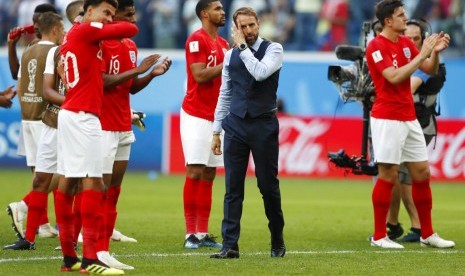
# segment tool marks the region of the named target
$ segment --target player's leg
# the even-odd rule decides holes
[[[189,115],[181,109],[180,120],[180,131],[182,144],[186,167],[186,175],[184,185],[183,193],[184,213],[186,229],[184,248],[189,249],[197,249],[201,243],[195,235],[197,232],[197,205],[198,201],[197,199],[198,191],[203,171],[208,161],[210,146],[207,141],[202,140],[205,133],[202,132],[202,126],[205,120]],[[207,132],[211,134],[211,129]]]
[[[44,124],[40,121],[25,121],[23,120],[21,124],[20,142],[18,146],[18,154],[26,157],[27,166],[30,167],[34,176],[34,169],[36,164],[37,146]],[[27,216],[28,209],[31,199],[29,192],[21,201],[10,203],[7,207],[7,212],[12,220],[12,228],[19,239],[24,239],[23,224]]]
[[[411,178],[409,184],[403,183],[401,185],[401,189],[402,201],[408,214],[410,219],[411,227],[409,233],[403,237],[402,236],[401,242],[420,242],[421,227],[417,211],[413,201],[412,195],[412,191]]]
[[[409,129],[409,134],[405,140],[404,153],[403,159],[404,158],[412,180],[412,197],[417,210],[421,226],[421,237],[420,241],[421,245],[444,248],[456,246],[454,242],[445,240],[439,237],[433,230],[431,214],[432,208],[432,194],[430,184],[430,173],[427,154],[426,143],[421,127],[417,120],[408,123]]]
[[[386,248],[403,248],[403,246],[391,241],[387,236],[386,229],[386,221],[391,201],[393,187],[398,180],[398,173],[401,156],[401,142],[403,138],[408,133],[408,129],[402,125],[402,122],[396,121],[377,119],[372,117],[370,122],[372,134],[372,138],[374,153],[378,167],[378,177],[373,188],[372,197],[372,201],[374,213],[374,233],[371,239],[371,245]]]
[[[217,242],[215,236],[210,233],[209,228],[209,222],[212,204],[212,194],[213,182],[215,178],[216,174],[216,166],[224,164],[221,155],[221,164],[217,164],[216,157],[212,152],[211,157],[208,166],[204,168],[197,193],[197,221],[196,223],[197,227],[197,231],[196,235],[200,242],[200,247],[207,247],[222,248],[222,244]],[[214,160],[214,162],[210,161]]]

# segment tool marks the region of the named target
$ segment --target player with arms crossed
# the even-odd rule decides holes
[[[222,156],[215,156],[210,149],[212,139],[211,130],[214,118],[214,111],[218,100],[224,54],[229,48],[227,41],[218,35],[218,28],[225,25],[225,14],[221,2],[217,0],[200,0],[196,6],[196,13],[202,23],[202,28],[193,33],[187,40],[185,46],[186,62],[188,79],[187,86],[187,91],[183,101],[180,113],[180,131],[186,166],[186,176],[183,195],[186,232],[184,248],[189,249],[195,249],[204,246],[221,248],[221,244],[217,243],[214,237],[208,235],[208,225],[212,201],[212,188],[216,173],[216,167],[224,165]]]
[[[370,239],[371,245],[383,248],[403,248],[403,246],[389,239],[386,234],[386,220],[392,196],[392,189],[397,180],[400,163],[405,163],[412,180],[412,196],[418,213],[422,231],[420,241],[421,245],[442,248],[447,248],[455,246],[455,242],[442,239],[433,231],[431,215],[432,200],[426,143],[421,127],[416,117],[413,99],[411,92],[410,79],[415,70],[419,68],[426,73],[433,74],[437,71],[439,64],[438,54],[447,48],[450,40],[449,36],[443,33],[433,34],[425,39],[420,52],[407,36],[401,35],[406,29],[407,17],[401,0],[383,0],[376,5],[376,16],[383,26],[382,32],[369,43],[366,52],[367,63],[374,83],[376,98],[372,108],[370,121],[375,160],[378,165],[379,174],[372,193],[372,200],[374,211],[374,234]]]
[[[121,270],[110,268],[98,261],[96,253],[96,244],[101,215],[101,205],[104,189],[102,178],[102,132],[99,118],[102,106],[103,92],[101,40],[122,38],[134,36],[138,30],[134,24],[127,22],[121,22],[110,24],[117,8],[118,4],[115,0],[85,0],[84,5],[85,14],[82,19],[82,23],[75,23],[65,37],[63,44],[60,50],[60,57],[64,64],[65,81],[68,91],[58,116],[58,172],[66,177],[61,179],[55,199],[56,216],[60,232],[60,241],[64,258],[62,270],[68,271],[76,267],[79,262],[74,246],[73,214],[72,210],[73,200],[73,185],[68,184],[71,177],[81,179],[83,186],[81,210],[83,241],[83,258],[80,272],[107,275],[119,275],[125,272]]]
[[[120,194],[121,186],[130,155],[131,143],[136,141],[131,127],[132,119],[130,105],[130,94],[135,94],[147,86],[154,77],[164,74],[169,68],[172,61],[166,58],[152,69],[148,74],[142,77],[136,77],[146,72],[159,60],[160,55],[156,54],[146,57],[137,68],[137,46],[130,38],[123,39],[105,40],[102,44],[103,59],[105,72],[103,76],[104,84],[104,94],[102,112],[100,117],[103,133],[103,179],[107,190],[103,199],[104,216],[100,228],[97,246],[97,255],[99,260],[112,268],[125,269],[133,269],[133,267],[122,263],[109,254],[109,242],[115,225],[117,214],[116,206]],[[113,20],[135,23],[135,8],[133,0],[119,0],[119,5]]]

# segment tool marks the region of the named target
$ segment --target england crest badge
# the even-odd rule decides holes
[[[406,58],[410,60],[411,56],[410,48],[406,47],[402,49],[404,50],[403,51]]]
[[[136,63],[136,52],[134,51],[129,51],[130,59],[132,63]]]

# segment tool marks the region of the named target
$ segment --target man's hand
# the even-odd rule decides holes
[[[155,77],[158,76],[162,75],[168,71],[172,63],[172,61],[166,57],[165,57],[162,62],[156,65],[151,72],[151,76]]]
[[[1,92],[0,93],[0,105],[1,107],[10,108],[12,104],[12,100],[15,96],[16,94],[16,90],[13,89],[13,86],[9,86],[5,91]]]
[[[213,134],[213,138],[211,147],[213,154],[217,155],[221,155],[222,153],[221,148],[221,144],[220,135],[218,134]]]
[[[25,32],[21,27],[15,27],[11,29],[7,36],[7,43],[10,44],[16,44],[21,37]]]
[[[232,34],[231,34],[233,41],[233,47],[235,47],[241,44],[245,44],[246,43],[245,39],[244,34],[241,30],[236,27],[236,24],[233,23],[231,28]],[[237,22],[239,25],[240,27],[240,22]]]
[[[443,34],[441,31],[441,34],[433,34],[429,36],[426,37],[423,43],[422,47],[420,51],[420,55],[422,58],[422,60],[425,60],[430,57],[431,54],[435,48],[436,44],[438,41],[438,40],[442,38]]]
[[[450,36],[446,33],[441,32],[434,48],[435,53],[439,53],[443,51],[447,48],[448,48],[450,41]]]
[[[142,61],[138,67],[137,66],[138,72],[138,74],[143,74],[149,70],[154,64],[156,64],[161,56],[162,55],[157,54],[153,54],[153,55],[148,56],[142,60]]]

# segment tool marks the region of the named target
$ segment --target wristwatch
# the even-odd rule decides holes
[[[221,132],[213,131],[213,135],[219,135],[217,136],[221,135]]]
[[[238,47],[239,51],[241,51],[241,52],[248,48],[247,44],[243,43],[240,43]]]

